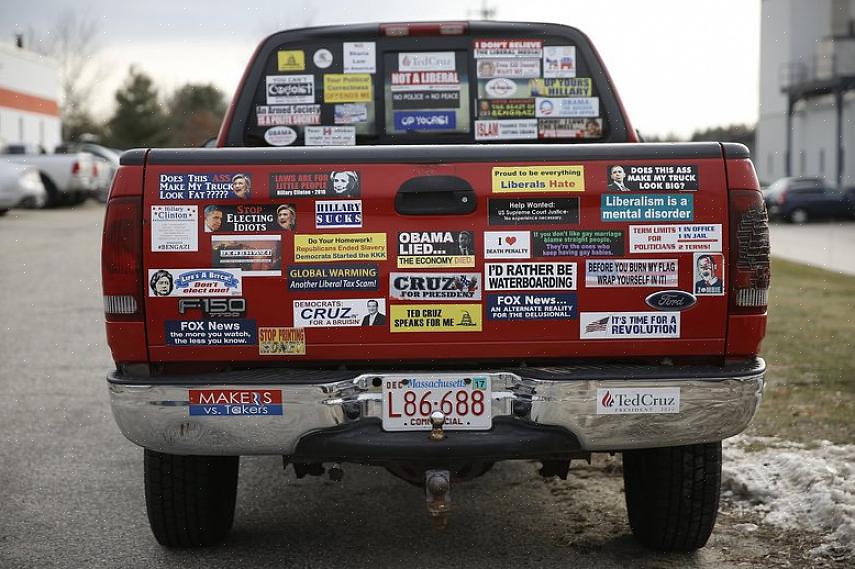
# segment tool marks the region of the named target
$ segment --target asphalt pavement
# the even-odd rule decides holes
[[[243,458],[233,537],[225,545],[205,550],[166,550],[157,544],[149,531],[144,505],[141,450],[123,438],[111,417],[105,379],[111,360],[104,336],[99,259],[102,207],[90,202],[78,208],[41,211],[14,211],[0,221],[0,313],[2,317],[0,396],[0,568],[273,567],[351,568],[487,567],[696,567],[789,566],[800,554],[773,529],[744,534],[737,522],[751,520],[724,510],[709,546],[693,555],[666,555],[644,551],[630,536],[624,510],[619,457],[597,456],[592,465],[574,463],[569,481],[543,480],[536,473],[538,464],[531,462],[504,463],[478,480],[452,488],[453,511],[447,531],[434,531],[426,514],[423,492],[376,468],[346,465],[342,483],[315,478],[296,479],[291,469],[283,473],[280,457]]]

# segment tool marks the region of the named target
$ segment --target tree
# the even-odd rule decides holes
[[[190,147],[199,146],[209,138],[216,135],[225,114],[226,106],[224,94],[217,88],[211,84],[186,84],[175,92],[168,102],[168,126],[169,137],[168,142],[169,146]]]
[[[756,126],[744,124],[735,124],[722,127],[714,127],[703,130],[696,130],[693,134],[690,140],[695,141],[736,142],[746,145],[753,154],[756,130]]]
[[[116,91],[115,98],[117,104],[114,114],[108,122],[110,144],[122,148],[142,146],[162,146],[170,138],[166,126],[166,120],[158,98],[158,93],[151,78],[131,65],[128,77],[122,87]]]

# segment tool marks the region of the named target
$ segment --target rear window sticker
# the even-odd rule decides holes
[[[281,235],[212,235],[212,266],[219,268],[241,269],[243,277],[258,276],[281,276]]]
[[[488,320],[503,320],[507,321],[520,320],[574,320],[578,318],[576,293],[516,293],[514,294],[491,294],[487,295],[486,311]]]
[[[460,78],[457,72],[453,71],[422,71],[420,72],[392,72],[390,79],[390,88],[392,92],[447,91],[460,91]]]
[[[599,117],[599,97],[578,97],[556,98],[538,97],[535,100],[537,118],[564,117]]]
[[[334,228],[362,228],[362,200],[317,200],[315,203],[315,224],[317,229]]]
[[[280,327],[258,327],[258,339],[259,355],[306,355],[306,347],[305,330],[302,328]]]
[[[277,51],[277,67],[278,71],[305,71],[305,56],[303,50],[289,50],[287,51]]]
[[[511,79],[503,78],[496,78],[490,80],[483,84],[483,94],[490,98],[508,98],[516,96],[525,96],[528,94],[517,93],[517,83]],[[480,92],[481,85],[479,82],[479,90]],[[479,97],[482,95],[479,91]]]
[[[580,339],[641,339],[664,338],[680,338],[681,312],[581,312],[580,317]]]
[[[490,79],[498,77],[517,78],[537,78],[541,76],[539,59],[524,59],[509,58],[505,59],[479,59],[477,63],[477,78],[482,79]]]
[[[445,52],[402,52],[398,54],[398,71],[405,72],[438,71],[455,71],[456,65],[454,51],[447,51]]]
[[[576,50],[575,46],[545,46],[543,49],[543,69],[545,78],[556,78],[575,77],[576,73]]]
[[[392,109],[397,110],[419,110],[442,109],[458,109],[460,106],[460,98],[459,85],[450,85],[440,90],[433,90],[434,86],[430,84],[430,89],[418,90],[413,91],[409,90],[399,92],[399,86],[392,86]]]
[[[722,252],[722,224],[692,224],[690,225],[629,225],[629,231],[630,253],[685,252]]]
[[[382,298],[372,298],[370,299],[340,299],[318,300],[293,300],[294,327],[386,327],[386,300]]]
[[[693,257],[694,277],[693,275],[694,289],[694,294],[698,296],[721,296],[725,295],[724,273],[725,268],[724,263],[724,256],[720,253],[694,253]]]
[[[526,259],[531,258],[531,244],[529,231],[486,231],[484,234],[484,259]]]
[[[201,269],[148,269],[149,297],[169,297],[242,296],[242,273],[240,269]]]
[[[535,79],[529,80],[529,86],[532,96],[537,97],[590,97],[592,94],[592,79],[587,78],[561,78]]]
[[[355,127],[349,126],[306,126],[304,130],[304,138],[306,146],[352,146],[356,144],[356,134]]]
[[[336,264],[326,264],[292,265],[287,266],[288,286],[288,291],[309,291],[350,290],[379,290],[379,265],[375,263],[358,263]]]
[[[538,120],[538,136],[540,139],[559,138],[598,138],[602,137],[602,125],[603,123],[601,118],[543,118]]]
[[[360,175],[358,171],[347,170],[324,172],[300,172],[274,173],[269,176],[269,194],[270,198],[313,197],[317,198],[330,197],[360,197]]]
[[[159,199],[164,200],[227,199],[249,199],[252,195],[252,179],[249,174],[239,173],[204,173],[182,174],[161,173],[158,179]]]
[[[189,416],[283,416],[282,390],[208,389],[190,389],[188,393],[189,407]]]
[[[532,249],[534,257],[612,257],[624,255],[624,231],[595,230],[554,230],[550,231],[532,231]]]
[[[435,232],[398,232],[397,264],[398,268],[423,267],[475,267],[475,247],[473,231],[437,231]]]
[[[580,192],[585,190],[584,165],[552,165],[548,166],[526,166],[492,167],[492,193]]]
[[[371,75],[365,73],[353,74],[329,74],[324,74],[324,103],[358,102],[373,102],[373,85]]]
[[[266,77],[266,86],[267,90],[266,101],[267,105],[278,104],[310,104],[315,102],[314,75],[275,75]]]
[[[204,232],[209,233],[234,232],[272,232],[284,230],[294,230],[296,226],[296,207],[292,204],[250,205],[230,206],[211,204],[204,207]]]
[[[352,43],[346,42],[343,45],[343,69],[344,73],[367,73],[372,74],[376,72],[376,46],[375,42],[356,42]]]
[[[293,128],[285,126],[276,126],[266,130],[264,134],[264,140],[269,144],[273,146],[287,146],[292,144],[297,138],[297,133]]]
[[[608,184],[608,189],[614,191],[696,191],[699,187],[699,181],[697,165],[646,165],[611,165],[607,166]]]
[[[443,301],[456,300],[481,300],[481,273],[438,273],[416,272],[391,272],[389,278],[389,290],[390,298],[401,300]]]
[[[336,125],[350,125],[368,122],[368,109],[366,103],[345,103],[343,104],[336,104],[334,108],[334,121]]]
[[[532,98],[524,98],[522,99],[480,99],[478,102],[478,114],[479,118],[493,118],[497,119],[510,118],[523,118],[534,117],[535,113],[535,100]]]
[[[482,328],[482,304],[392,304],[391,309],[391,321],[390,332],[395,333],[420,332],[480,332]]]
[[[253,345],[257,343],[256,320],[234,319],[232,320],[165,320],[164,327],[166,345],[181,346],[234,346]]]
[[[328,49],[322,48],[315,51],[313,55],[313,61],[316,67],[321,69],[325,69],[329,67],[333,62],[334,58],[332,52]]]
[[[387,259],[386,233],[355,233],[353,234],[324,234],[294,235],[294,262],[353,261],[378,261]]]
[[[198,252],[198,205],[151,205],[151,252]]]
[[[492,291],[571,291],[577,289],[576,262],[522,262],[520,263],[485,263],[486,291]]]
[[[488,203],[488,220],[490,225],[556,225],[577,224],[579,220],[579,198],[563,198],[545,199],[541,198],[525,199],[489,198]]]
[[[543,51],[543,40],[515,39],[502,40],[500,39],[482,39],[480,40],[475,40],[473,46],[473,53],[475,58],[497,58],[508,57],[541,58]]]
[[[258,126],[316,125],[321,123],[321,104],[311,104],[301,105],[295,104],[293,105],[260,105],[256,106],[256,119]]]
[[[678,287],[678,259],[599,259],[586,261],[585,274],[585,287],[590,288],[650,287]]]
[[[538,135],[537,130],[537,119],[526,119],[522,120],[475,120],[475,138],[480,141],[491,140],[504,140],[537,139]]]
[[[452,130],[456,129],[456,111],[396,111],[393,113],[395,129],[401,131],[422,131],[445,130]]]
[[[694,215],[694,196],[690,194],[661,194],[639,195],[601,194],[601,222],[670,222],[693,221]]]

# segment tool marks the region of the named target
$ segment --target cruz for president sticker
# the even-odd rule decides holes
[[[390,277],[390,298],[405,300],[480,300],[482,286],[480,273],[451,273],[391,272]]]
[[[584,165],[551,165],[549,166],[526,166],[492,167],[492,193],[563,192],[581,192],[585,190]]]

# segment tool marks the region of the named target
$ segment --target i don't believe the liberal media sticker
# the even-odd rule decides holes
[[[189,394],[189,415],[194,416],[260,416],[283,415],[282,390],[248,390],[226,389],[204,389],[196,390],[190,389]]]

